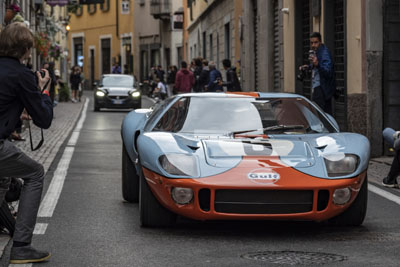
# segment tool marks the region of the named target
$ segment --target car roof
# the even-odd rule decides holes
[[[244,97],[263,98],[306,98],[302,96],[297,94],[291,93],[286,93],[264,92],[229,92],[223,93],[225,92],[211,93],[206,92],[204,93],[188,93],[179,95],[179,96],[200,97],[222,97],[220,98],[229,97],[233,97],[231,98],[240,97]]]
[[[124,77],[122,76],[126,77],[130,77],[134,78],[134,77],[133,75],[121,74],[103,74],[102,77]]]

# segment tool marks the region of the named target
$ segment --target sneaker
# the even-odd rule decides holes
[[[29,245],[28,246],[18,247],[12,247],[11,249],[10,262],[12,264],[20,264],[33,263],[45,261],[51,257],[51,254],[48,252],[40,251],[35,249]]]
[[[382,185],[386,187],[393,188],[399,188],[399,184],[398,186],[397,180],[391,181],[390,182],[389,177],[385,177],[382,182]]]

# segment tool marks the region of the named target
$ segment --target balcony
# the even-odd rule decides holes
[[[171,5],[170,1],[168,0],[151,0],[150,3],[150,14],[156,19],[170,19]]]

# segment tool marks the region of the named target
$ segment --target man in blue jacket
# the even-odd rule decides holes
[[[336,87],[334,64],[332,59],[331,54],[326,46],[322,44],[320,32],[313,32],[310,36],[310,41],[311,49],[315,52],[310,54],[310,60],[311,64],[302,66],[300,68],[306,69],[308,68],[312,70],[312,100],[320,106],[323,110],[323,111],[332,115],[332,99],[334,95]]]
[[[44,177],[44,171],[43,166],[28,156],[7,139],[14,129],[24,109],[26,110],[36,126],[46,129],[50,127],[53,116],[53,105],[48,92],[50,78],[48,71],[43,69],[44,77],[39,73],[34,73],[23,64],[29,59],[34,42],[33,34],[21,23],[12,23],[4,28],[0,34],[0,203],[3,202],[9,183],[9,177],[23,178],[24,182],[19,201],[19,206],[10,258],[10,264],[21,264],[44,261],[50,257],[50,253],[37,250],[30,246],[40,203]]]
[[[210,92],[221,92],[223,91],[222,84],[222,76],[219,70],[217,69],[216,68],[216,64],[212,61],[208,63],[209,69],[209,82],[207,87],[207,91]]]

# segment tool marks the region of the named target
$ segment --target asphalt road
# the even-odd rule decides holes
[[[399,266],[400,238],[400,206],[395,203],[369,191],[369,203],[367,217],[362,227],[333,227],[307,222],[242,222],[238,221],[212,222],[198,222],[181,219],[175,227],[162,229],[140,229],[138,205],[124,202],[121,195],[121,142],[120,131],[121,121],[128,112],[110,110],[99,112],[93,112],[93,101],[91,101],[69,167],[58,203],[51,217],[38,217],[38,223],[48,224],[44,234],[35,235],[33,246],[50,250],[53,255],[50,261],[40,266],[84,266],[268,266],[290,266],[301,260],[307,267],[321,263],[327,266]],[[47,188],[67,146],[63,144],[46,177]],[[369,176],[373,183],[382,173],[377,166]],[[400,190],[387,190],[394,194],[400,197]],[[151,103],[144,100],[143,106],[147,106]],[[279,261],[287,264],[271,263]]]

